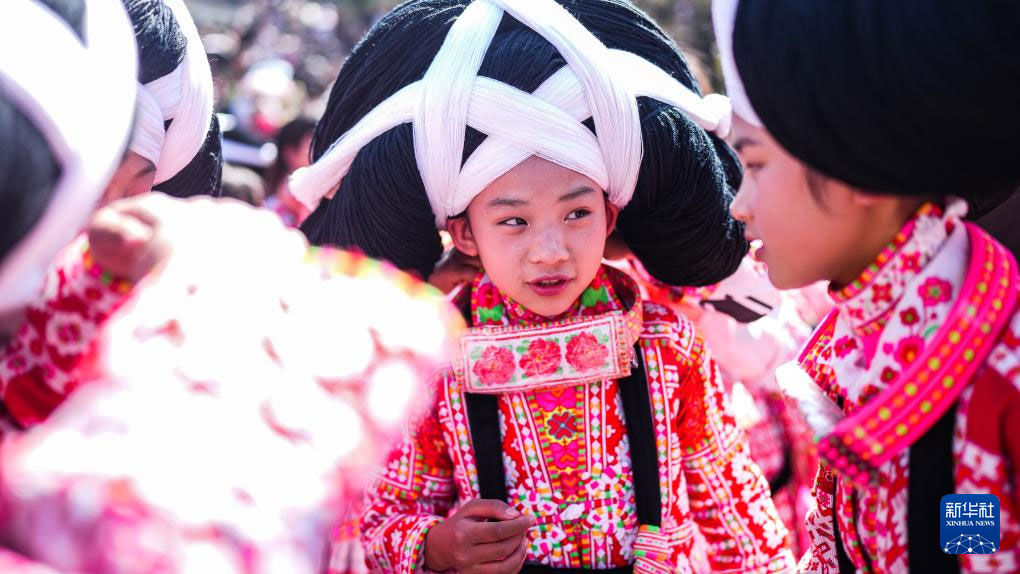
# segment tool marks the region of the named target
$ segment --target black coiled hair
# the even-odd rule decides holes
[[[674,285],[703,285],[717,282],[734,272],[747,249],[740,225],[730,217],[728,208],[742,175],[736,156],[721,140],[701,129],[676,108],[648,98],[639,99],[644,155],[633,200],[622,210],[617,227],[635,254],[656,278]],[[404,124],[381,135],[361,150],[332,200],[324,200],[301,227],[312,243],[355,248],[427,278],[443,251],[415,158],[411,124]],[[422,78],[454,21],[469,2],[465,0],[411,0],[387,15],[364,37],[343,66],[313,138],[312,158],[318,158],[366,113],[401,88]],[[697,86],[679,49],[646,15],[625,0],[558,0],[608,47],[630,51],[652,62],[695,91]],[[505,16],[482,63],[480,74],[531,92],[566,63],[549,42],[511,17]],[[465,160],[486,137],[469,127],[465,136]]]

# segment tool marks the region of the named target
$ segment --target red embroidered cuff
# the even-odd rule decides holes
[[[123,294],[128,292],[134,287],[134,283],[128,281],[118,277],[109,272],[104,270],[95,262],[87,242],[84,242],[82,256],[83,267],[87,275],[91,276],[101,284],[115,292]]]

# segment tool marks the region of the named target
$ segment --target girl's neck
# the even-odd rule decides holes
[[[904,197],[895,199],[895,204],[885,209],[875,209],[870,224],[861,235],[859,239],[859,248],[850,253],[839,271],[831,280],[830,289],[840,289],[856,280],[878,257],[881,252],[893,241],[904,226],[929,198]]]

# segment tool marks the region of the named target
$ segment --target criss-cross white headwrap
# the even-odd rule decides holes
[[[167,181],[189,164],[204,144],[210,125],[213,109],[213,87],[211,71],[196,25],[182,0],[162,0],[173,14],[186,41],[185,58],[173,72],[139,87],[136,124],[130,147],[132,151],[151,161],[157,167],[153,185]],[[173,119],[171,125],[164,132],[164,121]]]
[[[58,251],[72,240],[92,211],[123,154],[130,130],[135,104],[136,52],[131,26],[119,0],[85,0],[84,44],[63,19],[33,0],[4,0],[0,6],[0,91],[38,128],[50,147],[62,171],[49,204],[38,222],[0,263],[0,312],[22,307],[38,295],[46,270]]]
[[[606,190],[612,203],[625,207],[634,192],[643,155],[637,96],[647,96],[680,108],[700,126],[725,138],[730,126],[730,101],[719,94],[701,97],[655,65],[630,52],[609,49],[555,0],[474,0],[455,21],[425,76],[381,103],[338,139],[316,163],[295,173],[291,180],[291,190],[311,210],[335,189],[346,174],[360,149],[379,135],[400,124],[412,122],[416,160],[438,227],[443,228],[447,219],[464,211],[471,200],[493,181],[529,157],[535,155],[585,175]],[[505,11],[557,47],[567,64],[531,93],[477,74]],[[488,136],[461,167],[467,125]],[[582,124],[592,117],[598,137]]]

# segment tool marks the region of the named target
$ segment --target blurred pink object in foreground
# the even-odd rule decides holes
[[[168,200],[159,210],[175,249],[169,261],[104,328],[97,353],[83,368],[81,387],[47,422],[24,434],[6,436],[0,456],[0,539],[28,558],[62,572],[113,573],[236,573],[309,574],[322,570],[329,529],[374,472],[389,443],[426,399],[422,382],[448,360],[447,348],[461,321],[433,289],[388,266],[348,252],[309,249],[300,233],[286,230],[275,217],[233,202]]]

